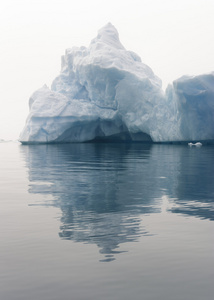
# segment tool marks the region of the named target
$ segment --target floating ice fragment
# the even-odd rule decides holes
[[[198,142],[197,143],[193,144],[195,143],[188,143],[188,146],[193,147],[191,146],[200,147],[202,146],[202,143]]]

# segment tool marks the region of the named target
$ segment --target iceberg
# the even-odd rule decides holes
[[[214,139],[214,73],[192,77],[186,76],[174,81],[172,85],[169,85],[164,93],[161,80],[154,74],[150,67],[141,62],[141,58],[135,53],[124,48],[119,39],[119,35],[113,24],[109,23],[99,30],[97,37],[92,40],[88,48],[84,47],[75,47],[67,49],[61,61],[61,72],[54,80],[50,89],[45,85],[33,93],[29,100],[30,111],[24,128],[19,139],[22,144],[38,143],[86,142],[96,140],[132,141],[147,142],[169,142],[186,141],[190,142]]]

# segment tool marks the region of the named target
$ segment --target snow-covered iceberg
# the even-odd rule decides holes
[[[127,51],[120,42],[118,32],[112,24],[108,24],[100,29],[96,38],[92,40],[88,48],[84,47],[67,49],[62,59],[61,73],[53,82],[50,90],[46,85],[34,93],[29,100],[30,112],[20,138],[21,143],[43,143],[82,142],[97,139],[113,139],[120,140],[161,142],[210,140],[214,139],[214,74],[204,75],[193,77],[183,77],[177,80],[167,88],[166,94],[162,91],[161,81],[148,66],[142,63],[140,57],[132,51]]]

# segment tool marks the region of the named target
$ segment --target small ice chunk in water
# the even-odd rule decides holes
[[[188,146],[193,147],[191,146],[200,147],[202,146],[202,143],[198,142],[197,143],[193,144],[195,143],[188,143]]]

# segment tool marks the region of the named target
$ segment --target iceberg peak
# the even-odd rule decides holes
[[[186,141],[191,142],[209,140],[214,140],[214,73],[192,77],[186,76],[176,80],[166,90],[165,95],[161,87],[161,81],[146,64],[142,63],[140,57],[132,51],[127,51],[120,42],[118,31],[112,24],[108,23],[98,31],[97,37],[92,40],[88,48],[84,47],[75,47],[66,50],[65,54],[62,58],[62,66],[61,73],[54,80],[50,90],[46,85],[32,94],[29,101],[30,112],[20,138],[21,143],[44,143],[81,142],[99,139],[153,142],[171,142]]]
[[[119,34],[116,28],[109,22],[110,23],[108,23],[98,31],[98,34],[96,38],[91,41],[91,45],[98,43],[103,43],[112,47],[119,49],[125,49],[121,43],[119,39]]]

